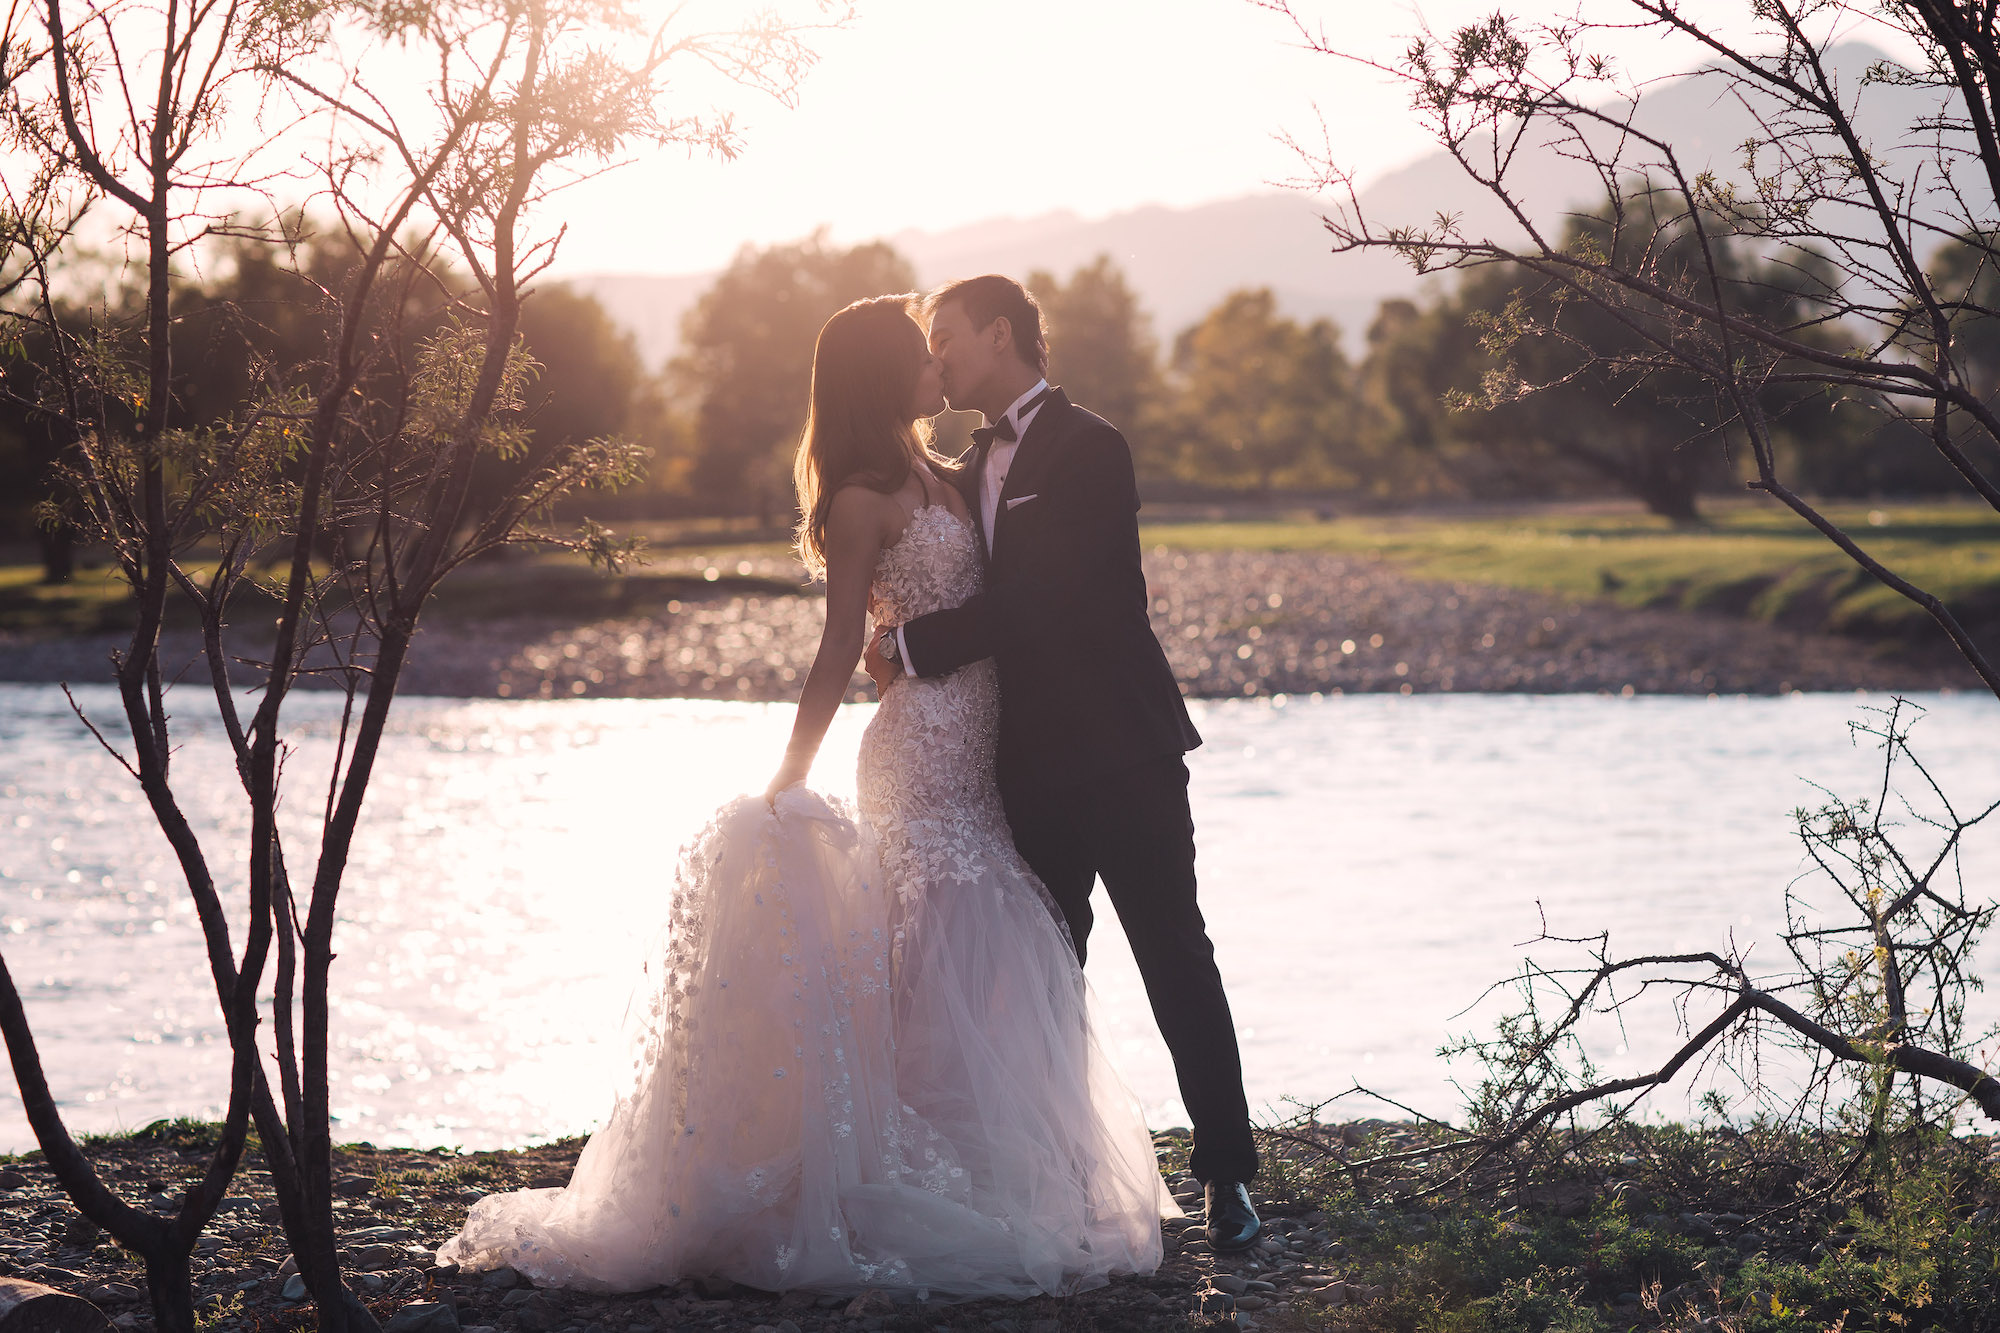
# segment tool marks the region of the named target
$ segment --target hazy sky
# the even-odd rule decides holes
[[[1295,175],[1297,162],[1275,137],[1283,130],[1315,135],[1323,114],[1342,159],[1366,178],[1409,160],[1429,147],[1406,109],[1404,93],[1355,64],[1302,51],[1284,20],[1243,0],[858,0],[853,26],[815,39],[821,59],[802,86],[796,110],[739,90],[728,99],[747,135],[744,154],[728,165],[654,154],[571,191],[555,207],[570,228],[558,269],[568,272],[688,272],[719,266],[742,244],[792,240],[825,223],[841,242],[1065,208],[1094,217],[1145,203],[1183,204],[1244,194]],[[1346,49],[1391,60],[1418,26],[1419,7],[1400,0],[1298,0]],[[1649,79],[1688,68],[1695,56],[1650,38],[1621,44],[1630,76]],[[1497,0],[1427,0],[1420,13],[1440,30],[1491,13]],[[1514,0],[1515,13],[1557,15],[1571,0]],[[1739,15],[1748,6],[1726,0],[1691,0],[1687,9]],[[1609,17],[1631,13],[1615,0],[1589,0],[1591,12]]]

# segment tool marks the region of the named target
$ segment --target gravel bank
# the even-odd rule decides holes
[[[1714,615],[1630,609],[1493,586],[1419,581],[1377,561],[1317,553],[1211,552],[1155,548],[1147,558],[1154,624],[1186,693],[1200,697],[1357,692],[1587,692],[1767,694],[1798,690],[1925,690],[1977,686],[1976,677],[1944,647],[1930,660],[1891,656],[1878,645]],[[790,700],[817,646],[822,614],[818,596],[737,593],[720,587],[712,594],[671,602],[653,614],[578,625],[537,618],[431,623],[420,636],[402,686],[408,693],[462,697],[696,697]],[[106,679],[114,636],[43,640],[0,635],[0,680],[77,682]],[[191,661],[199,647],[191,636],[173,636],[166,644],[171,665]],[[868,697],[865,679],[856,676],[854,697]]]

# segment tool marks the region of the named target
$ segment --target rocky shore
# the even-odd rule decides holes
[[[1311,552],[1199,551],[1159,547],[1146,555],[1153,622],[1186,693],[1209,698],[1352,692],[1556,692],[1770,694],[1799,690],[1927,690],[1977,685],[1976,677],[1943,646],[1928,658],[1899,657],[1877,644],[1714,614],[1633,609],[1481,584],[1416,581],[1384,562]],[[434,616],[422,632],[404,677],[404,692],[455,697],[702,697],[748,700],[791,700],[818,644],[822,601],[808,589],[788,593],[799,573],[790,561],[762,560],[733,566],[734,580],[706,571],[714,583],[645,613],[581,624],[545,617],[454,620]],[[0,634],[0,681],[106,680],[114,635],[41,640]],[[169,663],[192,662],[199,644],[184,633],[165,640]],[[856,676],[854,697],[868,697],[865,679]]]
[[[435,1264],[435,1250],[460,1227],[470,1203],[494,1190],[566,1184],[581,1141],[513,1152],[462,1154],[354,1146],[336,1151],[337,1224],[349,1283],[393,1333],[663,1333],[667,1330],[745,1330],[749,1333],[925,1333],[944,1329],[990,1333],[1116,1333],[1210,1326],[1273,1330],[1304,1327],[1290,1307],[1323,1308],[1381,1299],[1382,1287],[1344,1281],[1343,1248],[1323,1212],[1287,1217],[1266,1198],[1267,1236],[1246,1255],[1216,1256],[1203,1238],[1199,1190],[1184,1170],[1186,1132],[1169,1130],[1155,1139],[1165,1179],[1192,1216],[1164,1221],[1165,1260],[1158,1272],[1071,1297],[950,1303],[884,1292],[839,1297],[757,1292],[713,1280],[691,1280],[637,1294],[609,1296],[538,1289],[510,1269],[472,1275]],[[0,1276],[20,1277],[87,1298],[126,1333],[146,1333],[153,1325],[141,1266],[74,1211],[46,1169],[32,1158],[0,1166]],[[287,1249],[266,1172],[252,1150],[221,1210],[201,1236],[193,1262],[197,1307],[206,1333],[248,1333],[313,1327],[312,1309]],[[197,1176],[206,1148],[169,1135],[97,1143],[89,1150],[121,1196],[162,1206]]]
[[[463,1153],[350,1145],[334,1150],[336,1228],[346,1282],[391,1333],[1173,1333],[1231,1329],[1252,1333],[1457,1328],[1533,1333],[1553,1327],[1600,1333],[1663,1333],[1769,1327],[1781,1293],[1793,1328],[1841,1327],[1842,1311],[1882,1313],[1874,1327],[1995,1328],[1995,1211],[2000,1202],[2000,1139],[1972,1133],[1905,1147],[1902,1167],[1929,1184],[1896,1197],[1881,1220],[1850,1207],[1856,1195],[1834,1196],[1852,1145],[1798,1129],[1624,1125],[1518,1153],[1474,1179],[1430,1152],[1443,1146],[1437,1123],[1296,1120],[1260,1131],[1266,1164],[1256,1198],[1267,1227],[1257,1247],[1240,1255],[1214,1255],[1205,1237],[1183,1129],[1154,1136],[1162,1176],[1189,1215],[1162,1221],[1164,1259],[1157,1271],[1069,1297],[951,1302],[886,1291],[825,1295],[765,1292],[698,1277],[620,1296],[538,1289],[513,1270],[468,1274],[436,1263],[436,1249],[462,1226],[469,1205],[493,1191],[566,1185],[582,1145],[576,1140],[514,1151]],[[254,1140],[221,1208],[200,1236],[190,1265],[200,1333],[293,1333],[315,1327],[315,1312],[292,1262]],[[36,1155],[0,1160],[0,1276],[38,1283],[92,1301],[121,1333],[153,1333],[142,1267],[74,1211]],[[103,1177],[127,1201],[165,1212],[203,1169],[217,1127],[177,1120],[84,1146]]]

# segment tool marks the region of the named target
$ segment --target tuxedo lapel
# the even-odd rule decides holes
[[[1057,442],[1068,420],[1070,409],[1068,401],[1060,387],[1052,387],[1017,446],[995,514],[992,554],[997,559],[1012,511],[1008,502],[1024,496],[1035,496],[1059,452]]]

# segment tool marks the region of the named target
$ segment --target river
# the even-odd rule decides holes
[[[1614,946],[1648,952],[1736,946],[1775,967],[1788,884],[1814,897],[1789,812],[1833,792],[1865,796],[1879,782],[1879,754],[1850,740],[1848,723],[1887,697],[1825,694],[1724,698],[1437,694],[1246,700],[1197,706],[1207,744],[1190,758],[1204,903],[1240,1031],[1252,1106],[1276,1114],[1286,1098],[1322,1099],[1357,1083],[1429,1112],[1451,1115],[1474,1071],[1437,1057],[1445,1039],[1491,1020],[1481,992],[1519,967],[1532,936],[1611,933]],[[618,1022],[663,905],[677,846],[724,797],[766,781],[791,723],[789,706],[681,700],[486,701],[402,699],[373,784],[336,934],[333,1057],[336,1139],[412,1145],[509,1146],[588,1130],[605,1108]],[[86,733],[55,686],[0,684],[0,939],[73,1130],[132,1129],[164,1115],[216,1115],[226,1091],[226,1048],[191,905],[135,784]],[[1089,969],[1109,1045],[1157,1126],[1181,1119],[1171,1068],[1115,922],[1102,908]],[[235,903],[241,894],[245,816],[218,732],[192,689],[177,725],[176,781]],[[1978,695],[1922,695],[1915,744],[1942,788],[1967,806],[2000,797],[2000,702]],[[295,696],[285,818],[302,865],[324,792],[337,700]],[[1609,1068],[1632,1070],[1675,1044],[1669,1011],[1642,1023],[1593,1027],[1590,1049]],[[851,793],[853,753],[871,706],[845,707],[814,774],[827,790]],[[2000,830],[1967,842],[1965,871],[1990,896],[2000,865]],[[33,1144],[11,1082],[0,1088],[0,1152]],[[110,690],[78,692],[93,716],[116,720]],[[1398,1113],[1353,1095],[1340,1116]],[[1541,961],[1576,960],[1574,946],[1535,947]],[[1685,1114],[1685,1093],[1661,1095],[1660,1110]],[[1989,1023],[2000,1010],[1982,995],[1973,1018]]]

